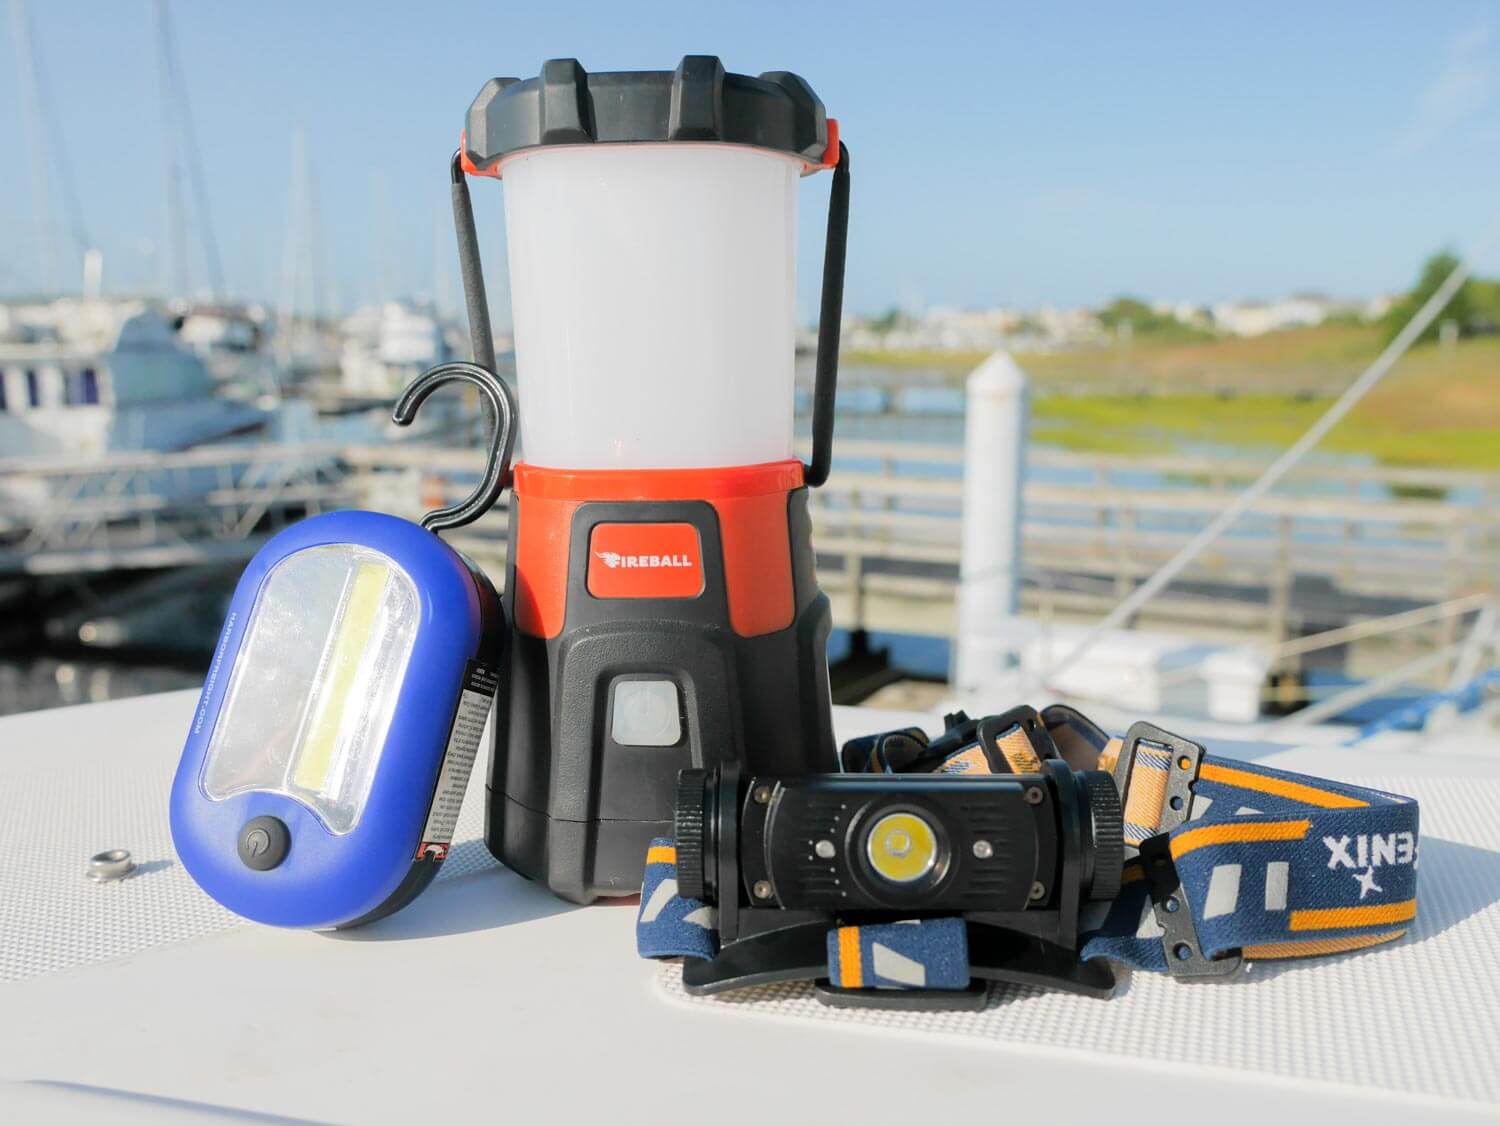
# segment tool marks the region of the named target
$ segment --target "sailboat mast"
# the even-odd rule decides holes
[[[166,0],[157,0],[155,7],[157,21],[158,75],[161,102],[167,232],[170,272],[164,280],[168,295],[187,296],[190,284],[185,225],[180,185],[180,164],[178,152],[178,139],[172,104],[169,19]]]
[[[50,294],[56,292],[56,232],[42,123],[42,112],[35,56],[36,48],[29,15],[24,0],[12,0],[12,14],[22,98],[25,108],[23,119],[30,159],[41,281],[44,291]]]
[[[168,222],[177,293],[185,295],[188,287],[187,220],[183,205],[182,182],[185,164],[198,224],[202,255],[207,271],[211,296],[219,299],[224,293],[222,267],[211,217],[201,157],[190,103],[177,57],[167,0],[156,0],[159,81],[161,94],[166,165]]]

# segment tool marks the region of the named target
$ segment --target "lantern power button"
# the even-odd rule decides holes
[[[289,850],[290,836],[287,826],[276,817],[264,815],[253,818],[243,826],[238,836],[237,851],[240,859],[249,868],[259,871],[271,870],[281,864]]]

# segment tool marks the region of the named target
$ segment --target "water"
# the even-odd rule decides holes
[[[203,678],[202,672],[184,668],[88,658],[72,659],[42,656],[0,659],[0,715],[59,707],[199,687]]]

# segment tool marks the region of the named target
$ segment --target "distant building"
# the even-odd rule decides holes
[[[1221,330],[1237,336],[1256,336],[1292,328],[1316,326],[1332,315],[1336,303],[1317,295],[1303,295],[1272,302],[1250,301],[1217,303],[1211,309],[1213,324]]]
[[[842,347],[855,351],[989,351],[1003,348],[1023,352],[1043,352],[1107,345],[1118,338],[1091,309],[1043,306],[1030,312],[1000,307],[980,310],[936,306],[923,312],[889,313],[878,318],[845,316],[842,326]],[[1376,320],[1392,305],[1394,298],[1378,297],[1367,300],[1341,300],[1314,293],[1300,293],[1274,301],[1244,300],[1207,305],[1190,301],[1155,301],[1149,306],[1154,313],[1203,331],[1250,337],[1285,330],[1319,325],[1334,316]],[[798,349],[809,352],[815,344],[815,333],[799,335]]]
[[[1152,312],[1169,317],[1185,325],[1206,330],[1213,329],[1213,315],[1207,306],[1187,301],[1158,301],[1151,304]]]
[[[1028,325],[1034,328],[1033,338],[1039,346],[1034,350],[1044,350],[1095,345],[1105,342],[1110,335],[1094,311],[1082,308],[1060,309],[1050,306],[1044,306],[1027,316]]]
[[[1105,335],[1097,318],[1090,310],[1045,307],[1029,314],[1003,307],[978,311],[936,306],[920,314],[904,314],[894,319],[888,316],[877,319],[857,317],[845,318],[842,330],[842,345],[849,350],[934,351],[991,351],[1004,348],[1026,351],[1044,351],[1098,343]]]

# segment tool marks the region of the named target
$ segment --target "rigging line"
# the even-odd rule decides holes
[[[1320,441],[1381,380],[1430,325],[1472,273],[1474,260],[1500,237],[1500,222],[1493,223],[1441,284],[1366,370],[1354,381],[1313,425],[1257,478],[1169,560],[1085,634],[1084,638],[1044,674],[1043,683],[1051,684],[1109,631],[1118,628],[1172,581],[1224,531],[1236,522]]]
[[[1336,717],[1363,703],[1383,695],[1393,689],[1409,683],[1412,679],[1438,669],[1461,651],[1463,642],[1458,642],[1419,657],[1368,681],[1344,689],[1310,704],[1306,707],[1270,723],[1265,730],[1281,735]]]
[[[326,240],[321,221],[319,186],[316,166],[309,162],[307,169],[308,202],[311,238],[309,252],[312,258],[318,305],[328,316],[337,317],[342,308],[336,273],[330,268]]]
[[[1459,691],[1479,674],[1481,661],[1485,650],[1494,646],[1500,641],[1500,600],[1488,599],[1476,618],[1449,675],[1447,690],[1451,692]]]
[[[291,367],[295,353],[296,325],[305,272],[313,292],[308,301],[316,303],[316,283],[305,247],[311,222],[308,218],[307,161],[304,129],[299,125],[292,131],[287,218],[283,244],[281,290],[277,318],[277,340],[283,366]],[[311,307],[304,321],[302,339],[304,345],[317,351],[316,309]]]
[[[156,0],[157,26],[158,76],[162,118],[166,181],[167,234],[169,247],[171,276],[167,279],[167,290],[176,290],[179,296],[186,297],[190,285],[181,193],[181,177],[178,138],[173,103],[169,18],[165,0]]]
[[[159,18],[162,37],[163,64],[167,72],[166,81],[172,89],[178,121],[186,154],[186,161],[198,219],[203,252],[208,270],[212,295],[216,298],[223,297],[224,289],[221,262],[212,222],[201,156],[191,107],[171,30],[167,0],[159,0]]]
[[[43,136],[35,60],[35,44],[28,11],[23,0],[12,0],[12,18],[22,99],[27,106],[22,118],[29,150],[42,285],[48,294],[55,290],[56,266],[55,229]]]
[[[80,254],[93,247],[84,218],[76,181],[73,175],[68,146],[62,143],[63,133],[56,110],[56,104],[52,96],[48,72],[41,55],[33,21],[25,17],[25,46],[29,47],[31,56],[30,79],[34,86],[37,114],[45,136],[53,142],[46,146],[55,163],[72,234]],[[16,8],[20,9],[24,6],[17,0]]]

